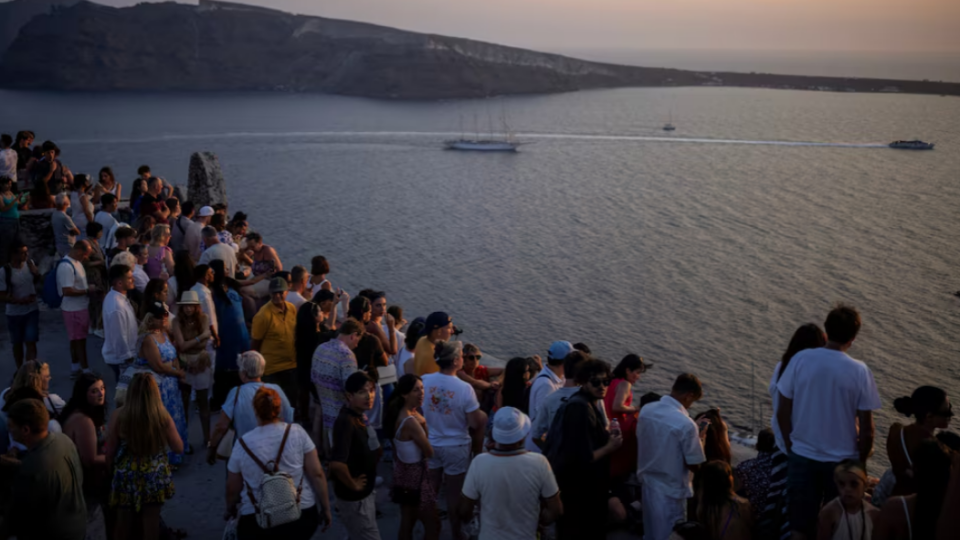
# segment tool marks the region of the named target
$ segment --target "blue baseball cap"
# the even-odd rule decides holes
[[[445,327],[452,322],[452,318],[445,312],[434,312],[428,316],[425,322],[425,327],[423,331],[423,335],[427,335],[434,330]]]
[[[561,360],[565,359],[567,355],[574,351],[573,345],[567,341],[554,341],[551,345],[548,351],[548,359],[557,360]]]

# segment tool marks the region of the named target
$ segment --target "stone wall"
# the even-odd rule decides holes
[[[58,210],[52,209],[45,209],[41,210],[29,210],[20,212],[20,238],[27,245],[31,257],[37,265],[41,273],[45,273],[56,261],[55,241],[50,217]]]

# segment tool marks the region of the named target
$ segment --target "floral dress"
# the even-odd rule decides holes
[[[165,408],[174,421],[178,432],[186,448],[188,444],[188,436],[187,423],[180,390],[178,377],[152,372],[160,391],[161,399]],[[158,346],[163,364],[169,364],[178,365],[179,361],[177,350],[168,336],[162,345],[154,336],[150,336]],[[180,465],[183,460],[183,454],[169,453],[169,462],[173,465]],[[139,355],[133,365],[140,367],[149,367],[148,361]]]
[[[139,512],[145,504],[161,504],[172,497],[175,492],[167,453],[162,451],[150,456],[135,456],[130,453],[125,440],[121,440],[117,455],[111,484],[110,505]]]

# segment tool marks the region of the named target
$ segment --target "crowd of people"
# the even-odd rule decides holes
[[[96,186],[59,162],[60,149],[50,141],[34,146],[32,132],[0,137],[0,220],[6,256],[0,284],[17,373],[2,396],[0,499],[4,508],[0,538],[75,539],[180,538],[189,532],[167,528],[160,514],[164,503],[175,495],[175,472],[198,447],[210,465],[226,462],[224,516],[237,538],[311,538],[338,517],[352,540],[412,539],[418,522],[429,540],[448,526],[453,539],[605,538],[611,529],[642,531],[644,539],[947,539],[960,527],[960,445],[947,428],[953,413],[946,391],[926,385],[893,405],[916,422],[891,426],[886,445],[892,466],[878,482],[867,474],[876,436],[872,412],[883,407],[869,366],[847,355],[861,328],[860,313],[842,304],[828,313],[822,329],[813,323],[799,327],[773,371],[769,389],[775,408],[770,428],[758,434],[756,458],[735,464],[728,427],[719,408],[690,416],[704,389],[696,374],[679,373],[669,391],[635,397],[635,388],[651,364],[635,353],[626,354],[615,366],[598,358],[587,344],[556,340],[539,355],[513,357],[501,367],[484,363],[480,346],[460,341],[451,316],[440,310],[407,322],[402,307],[388,304],[385,292],[367,288],[351,295],[329,282],[330,262],[318,254],[306,265],[288,268],[241,211],[229,216],[226,204],[202,206],[178,198],[171,185],[140,166],[128,205],[121,205],[121,188],[110,167],[101,169]],[[39,299],[61,311],[70,349],[73,392],[67,402],[50,392],[50,369],[37,355]],[[49,208],[59,259],[44,277],[19,236],[18,211]],[[383,487],[401,511],[398,531],[380,531],[376,490]],[[111,373],[106,378],[91,371],[86,342],[91,333],[103,339],[102,356]],[[188,426],[195,403],[202,438],[190,441]],[[391,463],[393,474],[383,478],[381,463]],[[107,384],[115,388],[114,403],[107,403]]]

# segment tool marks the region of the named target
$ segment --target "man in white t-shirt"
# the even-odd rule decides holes
[[[113,372],[117,382],[127,365],[131,364],[137,355],[136,345],[138,336],[138,321],[135,310],[126,293],[135,288],[131,268],[124,265],[114,265],[109,272],[109,282],[111,289],[103,301],[104,343],[102,349],[102,354],[104,361]]]
[[[531,425],[528,417],[514,407],[503,407],[495,414],[492,432],[495,448],[488,453],[479,455],[471,463],[464,484],[459,508],[460,518],[469,522],[478,502],[482,502],[480,520],[482,525],[479,540],[525,540],[536,538],[538,525],[549,525],[562,514],[563,508],[559,494],[559,488],[548,460],[541,454],[528,452],[523,448]]]
[[[61,309],[70,345],[71,357],[71,371],[74,375],[82,369],[89,372],[86,349],[86,339],[90,326],[88,307],[89,303],[88,293],[94,292],[95,288],[88,286],[86,274],[82,263],[90,256],[91,248],[87,241],[81,240],[76,242],[64,259],[57,263],[56,279],[58,292],[62,297]]]
[[[546,397],[564,387],[565,383],[564,369],[564,361],[567,356],[574,351],[572,344],[567,341],[556,341],[549,347],[546,364],[541,371],[534,379],[531,385],[530,390],[528,409],[531,413],[530,419],[535,422],[538,409]],[[533,452],[540,452],[539,446],[533,441],[532,437],[528,437],[526,444],[526,450]]]
[[[224,264],[225,276],[230,278],[234,278],[236,274],[236,269],[238,264],[236,252],[233,248],[225,244],[219,242],[218,234],[216,229],[208,226],[202,230],[203,243],[207,246],[200,257],[199,264],[208,264],[214,260],[222,260]]]
[[[442,480],[446,487],[447,507],[451,509],[458,508],[465,475],[469,467],[472,453],[480,453],[487,415],[481,410],[473,388],[467,383],[459,379],[456,374],[463,366],[461,342],[438,341],[434,346],[434,358],[440,372],[423,376],[424,396],[423,409],[429,432],[429,441],[434,450],[434,455],[429,461],[431,480],[438,491]],[[454,539],[462,539],[460,515],[454,510],[450,512],[450,521]]]
[[[286,298],[287,302],[291,304],[298,310],[308,300],[303,295],[307,280],[309,276],[305,267],[298,265],[293,267],[290,273],[290,281],[288,285],[289,289]]]
[[[881,408],[881,402],[872,373],[864,363],[847,356],[846,351],[852,346],[861,326],[860,314],[853,307],[838,305],[828,315],[824,325],[828,344],[823,348],[803,350],[795,355],[778,381],[779,403],[777,418],[785,445],[789,451],[788,492],[790,522],[792,530],[810,539],[814,538],[820,506],[838,495],[833,479],[833,471],[841,461],[852,459],[865,463],[872,452],[875,432],[872,410]]]

